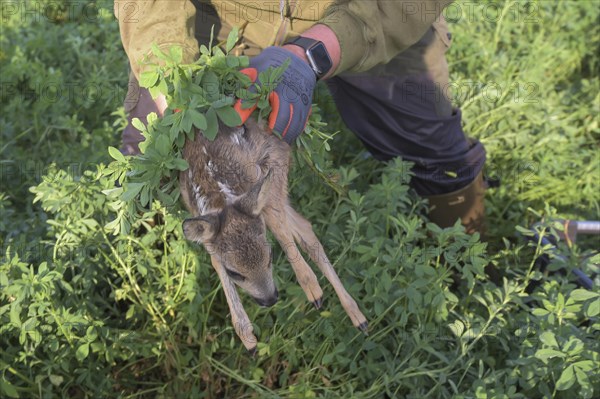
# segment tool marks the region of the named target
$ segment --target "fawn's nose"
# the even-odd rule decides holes
[[[264,298],[254,298],[254,299],[260,306],[265,307],[270,307],[277,303],[278,299],[278,292],[276,288],[274,292],[271,296]]]

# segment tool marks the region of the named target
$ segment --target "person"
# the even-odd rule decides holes
[[[429,199],[431,220],[442,227],[453,225],[459,218],[469,233],[483,229],[485,184],[481,174],[487,153],[479,141],[467,138],[461,127],[461,112],[451,104],[448,66],[445,55],[453,40],[441,12],[452,0],[261,0],[253,1],[231,0],[129,0],[125,2],[114,1],[123,46],[131,65],[130,82],[125,107],[130,121],[134,116],[143,120],[151,111],[161,115],[167,106],[163,97],[152,99],[147,90],[139,88],[137,83],[144,66],[139,62],[149,54],[152,42],[165,49],[175,44],[183,48],[185,62],[193,62],[199,54],[199,44],[209,44],[212,26],[219,41],[225,40],[233,26],[238,26],[241,38],[235,54],[251,56],[250,68],[258,72],[290,58],[290,65],[276,91],[277,98],[268,124],[290,144],[302,131],[310,111],[312,92],[317,80],[326,81],[343,121],[376,159],[386,161],[399,156],[414,163],[412,185],[418,194]],[[130,122],[123,134],[122,152],[129,154],[139,152],[137,145],[143,138]]]

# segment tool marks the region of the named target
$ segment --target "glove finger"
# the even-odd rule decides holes
[[[235,102],[233,109],[237,112],[241,119],[241,124],[245,123],[252,113],[257,107],[257,105],[256,104],[249,108],[243,108],[242,105],[242,101],[243,100],[239,99]]]
[[[296,112],[293,112],[290,119],[289,126],[285,135],[282,134],[283,139],[289,144],[292,144],[296,139],[303,131],[308,121],[308,115],[303,112],[297,112],[300,110],[296,108]]]
[[[284,101],[281,101],[277,92],[273,92],[269,95],[269,99],[272,109],[268,119],[268,125],[271,130],[279,134],[284,138],[288,135],[291,125],[293,121],[294,109],[293,105]]]
[[[272,112],[269,118],[269,127],[274,131],[280,134],[283,140],[289,144],[293,143],[299,135],[303,132],[308,120],[308,116],[303,112],[301,108],[294,107],[292,104],[285,104],[289,107],[281,106],[278,113]]]
[[[251,79],[252,82],[256,82],[258,76],[258,72],[256,68],[254,68],[248,67],[250,68],[245,68],[239,71],[241,73],[247,76]]]
[[[271,111],[269,115],[268,121],[268,125],[269,129],[274,130],[277,120],[279,116],[280,108],[280,102],[279,95],[275,92],[271,92],[269,95],[269,102],[271,106]]]
[[[237,99],[234,105],[234,109],[238,114],[241,118],[242,124],[245,123],[252,113],[258,106],[255,104],[248,108],[243,108],[244,103],[242,99]],[[254,68],[245,68],[239,71],[239,72],[249,77],[252,82],[256,82],[258,75],[258,71]],[[250,87],[248,90],[252,90]]]

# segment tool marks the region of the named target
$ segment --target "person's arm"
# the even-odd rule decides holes
[[[348,71],[355,72],[363,72],[379,64],[386,63],[419,40],[440,15],[442,11],[453,0],[421,0],[417,1],[391,0],[350,0],[330,7],[325,17],[301,35],[323,42],[327,49],[333,62],[333,68],[327,77]],[[284,48],[305,59],[302,49],[287,44]]]
[[[140,63],[144,58],[151,55],[151,47],[153,43],[165,50],[174,45],[182,47],[184,56],[183,63],[192,62],[197,58],[199,51],[198,44],[194,36],[194,22],[196,10],[192,2],[184,0],[117,0],[114,4],[115,15],[118,20],[122,43],[129,59],[132,70],[138,80],[143,67]]]

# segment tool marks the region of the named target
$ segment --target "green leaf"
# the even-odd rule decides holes
[[[600,313],[600,300],[596,300],[591,302],[585,307],[584,314],[589,318],[595,317],[599,315]]]
[[[173,160],[176,169],[182,171],[186,170],[189,168],[189,164],[188,163],[185,159],[177,158]]]
[[[554,335],[551,331],[546,331],[541,334],[540,335],[540,341],[546,345],[551,347],[554,348],[558,348],[558,344]]]
[[[172,46],[170,49],[170,57],[173,62],[177,64],[181,63],[183,59],[183,51],[181,47],[179,46]]]
[[[215,26],[214,23],[211,27],[211,32],[209,42],[209,46],[208,46],[212,51],[214,36],[214,30]]]
[[[146,131],[146,127],[143,123],[139,118],[133,118],[131,123],[135,128],[141,132],[145,132]]]
[[[239,28],[235,25],[232,30],[230,32],[227,39],[226,46],[226,52],[228,53],[233,49],[235,45],[238,40],[238,36]]]
[[[218,100],[221,96],[219,79],[215,72],[209,70],[205,72],[202,80],[201,85],[205,92],[207,100],[211,102]]]
[[[448,326],[453,334],[458,338],[459,338],[463,335],[465,327],[464,322],[463,324],[460,320],[456,320],[452,323],[448,324]]]
[[[121,200],[126,202],[130,201],[137,196],[140,191],[144,185],[144,183],[126,183],[124,186],[124,191],[122,195],[121,196]]]
[[[89,326],[86,330],[86,337],[89,343],[97,339],[97,334],[96,330],[93,326]]]
[[[273,88],[277,86],[284,72],[286,71],[290,64],[291,60],[292,59],[288,58],[279,67],[269,69],[269,82],[273,87]]]
[[[224,59],[225,57],[225,53],[220,49],[222,48],[214,46],[212,50],[213,50],[213,61],[214,63],[215,59]]]
[[[108,231],[115,235],[119,234],[120,221],[120,217],[118,217],[113,220],[105,225],[104,228]]]
[[[207,128],[207,121],[205,115],[193,109],[188,110],[188,111],[190,115],[191,119],[192,122],[195,127],[201,130],[203,130]]]
[[[169,206],[173,206],[175,202],[174,201],[172,197],[166,193],[160,190],[158,190],[157,189],[156,194],[158,198],[164,205]]]
[[[151,46],[151,50],[154,55],[159,59],[164,60],[168,60],[168,58],[160,49],[154,42]]]
[[[158,80],[159,76],[158,72],[154,71],[146,71],[141,73],[139,83],[140,86],[145,88],[149,88],[154,86]]]
[[[239,61],[239,67],[241,68],[245,68],[249,66],[249,57],[247,56],[240,56],[238,57],[237,57]]]
[[[192,110],[181,111],[183,115],[180,126],[183,131],[187,133],[188,132],[192,131],[193,120],[190,111]]]
[[[590,381],[588,375],[581,369],[573,365],[574,366],[577,382],[583,387],[589,386],[590,385]]]
[[[582,371],[587,372],[594,370],[597,366],[592,360],[583,360],[585,361],[581,361],[573,363],[573,365],[577,368],[581,369]]]
[[[545,362],[547,362],[549,358],[550,359],[556,357],[564,358],[566,355],[563,353],[557,350],[546,348],[545,349],[541,349],[537,350],[534,356],[539,359]]]
[[[228,67],[232,68],[236,68],[240,66],[240,62],[238,58],[238,57],[231,55],[227,55],[226,58],[226,62]]]
[[[119,150],[114,147],[109,146],[108,149],[108,151],[111,157],[117,161],[120,162],[126,162],[125,156]]]
[[[151,126],[155,124],[159,119],[157,113],[153,112],[151,112],[147,115],[146,119],[147,117],[148,126]]]
[[[242,88],[246,88],[251,87],[249,86],[253,84],[253,82],[249,76],[244,73],[237,71],[234,74],[236,79],[240,84]]]
[[[225,107],[216,109],[216,112],[218,116],[226,125],[231,127],[240,126],[242,123],[241,117],[239,115],[232,107]]]
[[[582,352],[585,346],[583,341],[573,336],[571,336],[567,343],[563,344],[561,349],[564,353],[568,353],[570,357],[571,356],[574,356]]]
[[[549,312],[545,309],[537,308],[532,310],[532,314],[539,317],[543,317],[549,314]]]
[[[576,289],[571,292],[571,293],[569,297],[574,300],[577,301],[584,301],[596,298],[600,300],[600,294],[589,290],[583,289]]]
[[[158,84],[154,87],[158,90],[159,94],[168,95],[168,86],[166,82],[166,80],[161,78],[158,82]],[[158,94],[154,95],[152,95],[153,99],[156,99],[158,96]]]
[[[89,343],[84,343],[77,348],[76,353],[76,357],[79,361],[83,361],[88,356],[89,352]]]
[[[140,195],[140,202],[142,206],[147,206],[151,200],[150,190],[150,186],[146,186],[142,188]]]
[[[0,380],[0,392],[11,398],[18,398],[20,397],[17,390],[9,381],[4,378],[3,378],[1,379]]]
[[[203,131],[203,135],[210,140],[214,140],[218,132],[218,121],[216,112],[213,108],[209,108],[206,114],[207,124],[207,128]]]
[[[271,106],[270,105],[269,100],[266,98],[262,98],[256,104],[259,109],[264,110],[262,109],[266,109]],[[249,106],[248,108],[250,108]]]
[[[59,375],[55,375],[51,374],[49,377],[50,382],[55,386],[57,386],[61,385],[64,380],[64,378],[63,377]]]
[[[159,154],[163,157],[167,157],[170,152],[172,148],[171,143],[167,134],[160,134],[156,139],[156,149]]]
[[[230,106],[234,103],[234,101],[233,97],[227,96],[223,96],[222,98],[218,100],[213,102],[211,105],[212,108],[216,109],[225,107]]]
[[[18,328],[20,328],[22,324],[21,320],[20,319],[21,306],[19,302],[16,301],[11,304],[10,311],[9,315],[11,323]]]
[[[564,369],[560,377],[556,383],[556,389],[560,391],[561,390],[566,390],[570,388],[574,383],[575,382],[574,367],[575,366],[571,365]]]

